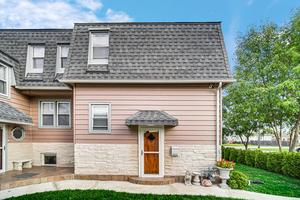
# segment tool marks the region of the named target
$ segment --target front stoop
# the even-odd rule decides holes
[[[148,185],[163,185],[172,184],[176,182],[176,179],[172,177],[156,178],[152,178],[136,177],[129,177],[129,179],[128,181],[135,184]]]

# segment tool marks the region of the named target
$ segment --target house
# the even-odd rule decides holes
[[[222,113],[222,88],[233,81],[229,68],[220,22],[167,23],[156,22],[152,23],[76,23],[73,29],[0,29],[0,154],[2,158],[0,164],[1,173],[12,169],[20,162],[31,162],[35,166],[74,167],[74,173],[80,175],[107,175],[119,177],[137,176],[146,177],[183,176],[187,170],[198,171],[213,165],[220,157]]]

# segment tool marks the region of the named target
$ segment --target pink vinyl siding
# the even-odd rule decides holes
[[[72,103],[72,97],[70,96],[59,96],[53,97],[53,96],[48,98],[43,96],[44,97],[33,97],[30,102],[31,104],[31,116],[33,120],[34,125],[32,128],[32,141],[35,142],[73,142],[73,132],[72,128],[39,128],[39,100],[43,100],[44,99],[49,100],[53,99],[57,100],[61,99],[65,100],[69,98]],[[72,115],[71,113],[71,117],[72,119]]]
[[[16,108],[30,116],[33,120],[33,126],[26,125],[20,125],[25,128],[25,136],[24,140],[17,142],[52,142],[56,143],[57,142],[73,142],[73,129],[71,128],[66,129],[58,128],[39,128],[39,115],[38,111],[39,103],[39,99],[69,99],[72,103],[72,92],[68,91],[62,92],[63,91],[48,92],[50,91],[44,92],[43,91],[35,93],[42,96],[38,97],[34,97],[25,95],[13,87],[10,87],[10,98],[0,96],[0,101],[4,101],[9,103]],[[11,130],[19,125],[10,124],[8,127],[8,136],[9,142],[13,143],[18,141],[14,140],[11,135]]]
[[[3,101],[8,103],[16,108],[21,111],[27,114],[28,115],[30,115],[30,98],[25,95],[21,94],[18,90],[13,87],[10,87],[10,93],[9,97],[7,97],[0,95],[0,101]],[[30,142],[32,141],[32,137],[31,126],[26,125],[22,125],[24,128],[26,132],[26,136],[22,142]],[[9,142],[16,142],[12,139],[11,134],[11,130],[17,126],[15,125],[10,124],[9,126],[8,124],[8,138]]]
[[[124,120],[139,110],[163,110],[178,119],[179,123],[178,127],[166,127],[165,130],[166,137],[165,138],[166,143],[173,144],[215,144],[216,138],[216,89],[208,89],[208,86],[166,86],[162,85],[142,86],[121,86],[87,85],[79,84],[74,87],[74,111],[75,115],[74,122],[75,143],[137,143],[137,127],[127,127]],[[112,127],[112,132],[109,134],[103,134],[89,133],[89,103],[111,103],[112,117],[111,115]]]

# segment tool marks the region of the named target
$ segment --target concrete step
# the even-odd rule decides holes
[[[128,181],[135,184],[148,185],[164,185],[171,184],[175,183],[175,178],[168,177],[167,179],[167,177],[161,178],[153,178],[137,177],[129,177],[129,180]]]

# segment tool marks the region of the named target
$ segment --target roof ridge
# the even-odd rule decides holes
[[[43,32],[44,31],[54,32],[58,31],[56,32],[61,31],[73,31],[73,27],[72,29],[70,28],[71,29],[64,28],[66,29],[60,28],[62,29],[56,28],[39,28],[33,29],[35,28],[30,28],[28,29],[0,29],[0,31],[39,31]]]
[[[74,23],[74,25],[83,24],[87,25],[91,24],[220,24],[223,22],[219,21],[193,21],[187,22],[189,21],[169,22],[171,21],[165,22],[162,21],[158,22],[84,22]]]

